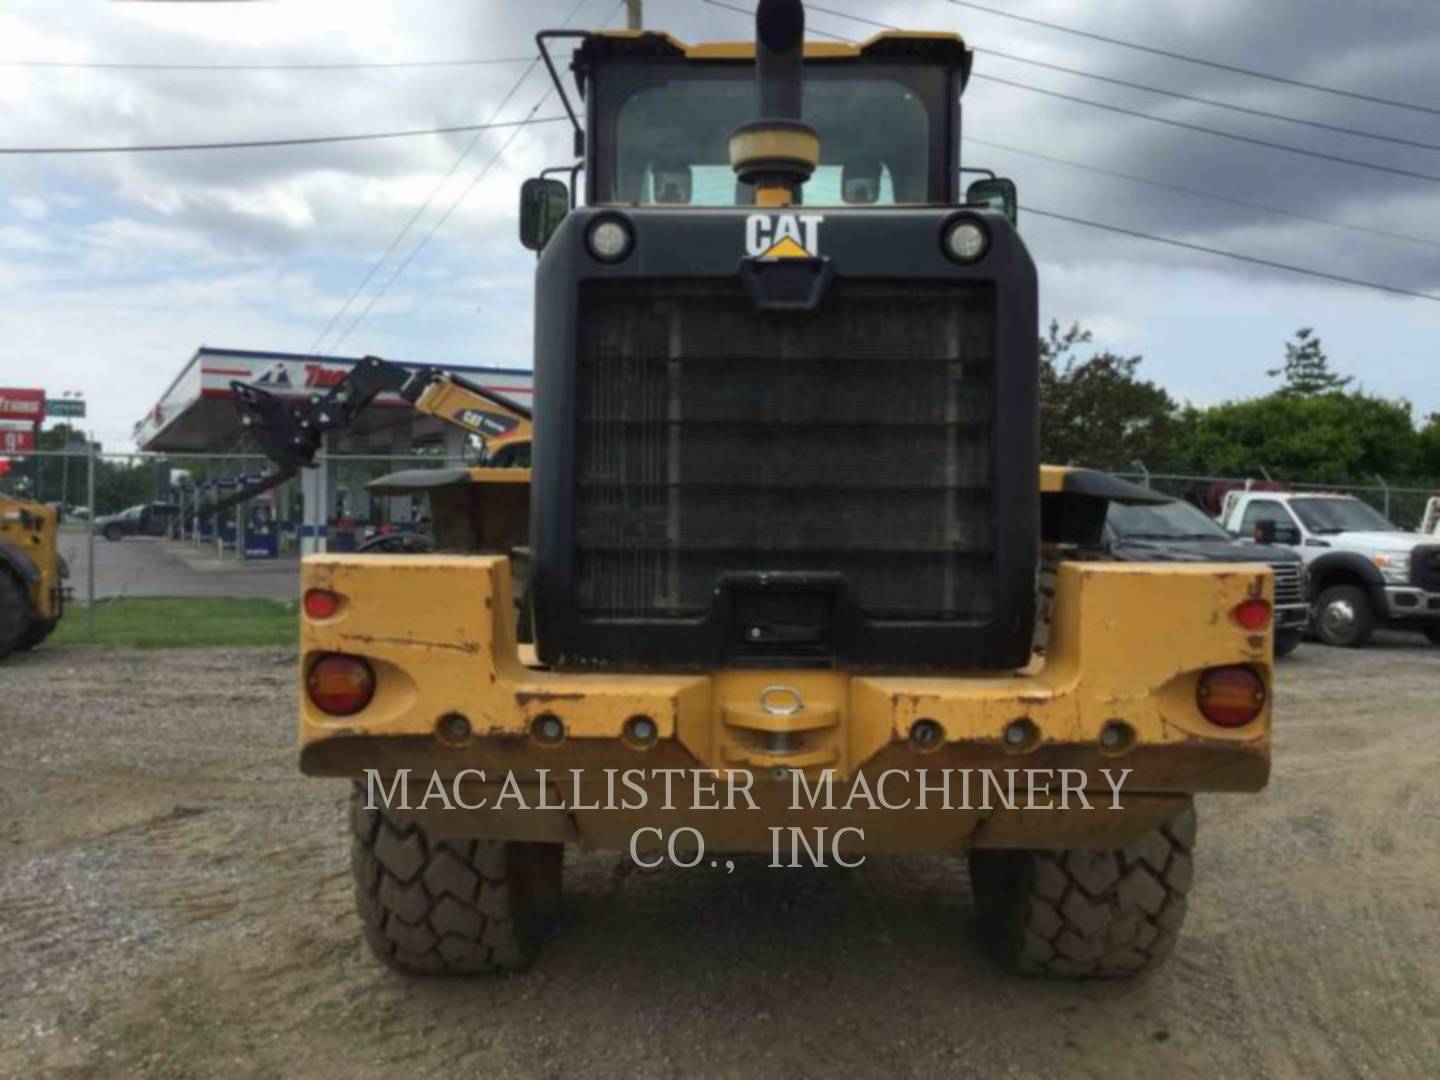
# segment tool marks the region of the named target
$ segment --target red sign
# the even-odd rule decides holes
[[[0,420],[11,420],[26,421],[36,424],[40,423],[44,418],[45,395],[43,390],[29,389],[0,388]]]
[[[0,429],[0,453],[21,453],[32,452],[35,448],[35,438],[33,429]]]

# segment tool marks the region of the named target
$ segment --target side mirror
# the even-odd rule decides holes
[[[569,211],[569,190],[562,181],[548,178],[531,178],[522,183],[520,198],[519,232],[522,245],[531,250],[539,252],[544,248]]]
[[[977,180],[969,186],[966,192],[966,204],[983,206],[1003,212],[1013,226],[1018,223],[1018,193],[1014,181],[1008,178],[996,177]]]

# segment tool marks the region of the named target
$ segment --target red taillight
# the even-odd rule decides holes
[[[1261,599],[1248,599],[1235,607],[1232,611],[1232,617],[1238,625],[1248,631],[1257,632],[1263,630],[1269,626],[1271,618],[1271,606],[1268,601]]]
[[[303,596],[303,605],[306,615],[313,619],[327,619],[336,614],[342,603],[342,596],[332,591],[318,588],[308,590]]]
[[[326,654],[312,664],[307,675],[307,688],[310,699],[323,711],[333,716],[350,716],[364,709],[372,699],[375,691],[374,675],[368,663],[361,658],[342,654]]]
[[[1203,716],[1215,725],[1230,728],[1242,727],[1257,718],[1264,709],[1267,698],[1266,686],[1260,676],[1251,668],[1239,665],[1208,669],[1201,675],[1197,689],[1197,704]]]

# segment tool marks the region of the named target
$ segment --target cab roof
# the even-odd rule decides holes
[[[583,78],[593,66],[610,58],[625,57],[670,57],[699,62],[750,62],[756,57],[754,40],[689,44],[663,32],[651,30],[615,30],[588,34],[576,51],[573,65],[577,76]],[[952,33],[902,31],[883,31],[859,43],[806,40],[802,48],[806,62],[827,62],[874,58],[917,58],[943,63],[960,69],[963,81],[968,80],[973,54],[959,35]]]

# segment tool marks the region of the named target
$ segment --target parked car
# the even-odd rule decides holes
[[[1274,615],[1275,654],[1282,657],[1296,650],[1306,631],[1310,613],[1302,558],[1286,547],[1256,544],[1235,538],[1194,505],[1178,500],[1162,504],[1136,505],[1111,504],[1106,518],[1105,535],[1108,555],[1122,561],[1208,562],[1262,562],[1270,565],[1275,576]]]
[[[161,536],[168,535],[179,514],[179,507],[164,503],[149,503],[131,507],[118,513],[97,518],[94,523],[95,531],[109,541],[118,541],[127,536]]]
[[[1227,496],[1221,523],[1234,533],[1292,547],[1308,564],[1314,631],[1323,643],[1354,648],[1367,643],[1378,625],[1421,631],[1434,643],[1440,644],[1440,544],[1418,533],[1402,530],[1372,506],[1350,495],[1261,491],[1236,491]]]
[[[378,533],[364,540],[356,549],[356,553],[385,554],[428,554],[434,552],[434,540],[424,533],[405,530],[385,533]]]

